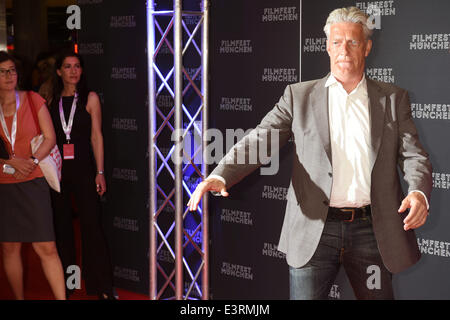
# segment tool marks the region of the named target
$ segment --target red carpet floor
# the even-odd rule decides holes
[[[22,252],[23,260],[25,296],[26,300],[53,300],[54,297],[41,267],[40,259],[35,253],[30,244],[23,244]],[[3,267],[2,258],[0,252],[0,300],[13,300],[14,296],[7,280]],[[134,293],[118,288],[116,290],[120,300],[149,300],[148,296]],[[88,296],[84,289],[84,284],[82,281],[82,288],[76,291],[70,298],[70,300],[97,300],[97,296]],[[75,218],[75,233],[79,235],[79,230],[77,221]],[[78,249],[78,253],[80,253],[79,249],[80,245],[79,236],[77,238]]]

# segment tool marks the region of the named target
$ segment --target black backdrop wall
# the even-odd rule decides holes
[[[450,236],[447,230],[450,223],[448,212],[449,203],[449,169],[450,149],[445,141],[450,133],[449,121],[450,81],[449,71],[450,67],[450,23],[446,15],[450,8],[450,2],[439,0],[426,1],[416,0],[396,0],[379,2],[363,1],[342,1],[342,6],[355,5],[365,10],[372,4],[379,4],[381,13],[380,22],[381,29],[376,29],[373,36],[374,48],[367,62],[366,74],[371,78],[386,82],[390,82],[408,90],[410,95],[412,111],[422,142],[430,155],[433,168],[433,180],[434,186],[431,203],[430,214],[427,224],[416,232],[417,240],[422,253],[422,259],[417,265],[394,277],[395,292],[399,299],[450,299],[450,278],[447,271],[450,265]],[[317,40],[325,37],[320,32],[327,15],[336,5],[331,1],[320,1],[321,5],[303,0],[303,50],[307,39]],[[302,79],[307,80],[319,77],[326,73],[328,66],[326,52],[320,51],[306,52],[302,51]],[[353,296],[345,276],[342,272],[332,293],[334,297],[348,298]]]
[[[288,84],[300,81],[300,41],[301,9],[299,0],[276,1],[246,1],[232,0],[212,3],[211,26],[211,126],[220,129],[223,133],[227,129],[253,129],[279,98]],[[287,145],[281,153],[279,174],[272,176],[260,176],[260,170],[255,172],[230,190],[230,197],[226,199],[213,199],[210,210],[212,223],[211,230],[212,243],[211,254],[211,290],[214,299],[230,298],[237,299],[288,298],[288,283],[286,262],[284,256],[276,250],[284,215],[285,199],[289,182],[292,145]]]
[[[450,151],[445,139],[449,136],[450,102],[450,59],[450,23],[447,16],[450,11],[450,2],[446,0],[333,1],[293,0],[272,1],[213,0],[211,4],[211,126],[221,130],[254,128],[279,99],[287,84],[322,77],[328,73],[329,65],[322,28],[330,11],[336,7],[355,5],[363,9],[375,4],[381,7],[380,29],[374,31],[374,47],[367,64],[367,76],[409,89],[413,115],[423,143],[430,154],[434,170],[434,186],[429,221],[416,234],[423,256],[417,265],[394,278],[395,290],[399,299],[450,299],[450,244],[449,225]],[[79,0],[83,20],[80,35],[80,52],[86,59],[91,87],[99,93],[103,100],[107,179],[109,190],[104,200],[105,223],[113,257],[114,273],[117,286],[144,293],[148,292],[148,153],[146,33],[145,1]],[[214,198],[211,202],[211,291],[213,299],[288,299],[288,270],[284,257],[276,249],[281,228],[290,173],[292,145],[287,144],[282,151],[277,176],[261,176],[259,170],[231,189],[229,199]],[[343,271],[330,292],[330,298],[353,299],[353,294]],[[170,108],[171,99],[163,99],[157,103]]]
[[[287,84],[302,80],[322,78],[330,71],[323,29],[328,14],[337,7],[357,6],[365,11],[373,5],[379,6],[381,15],[372,21],[382,29],[375,29],[373,50],[367,62],[367,77],[392,83],[409,90],[413,114],[422,142],[430,155],[434,170],[434,184],[429,221],[417,231],[417,240],[423,256],[418,264],[394,278],[395,293],[398,299],[450,299],[450,278],[447,271],[450,265],[449,204],[449,148],[446,139],[450,133],[450,93],[449,60],[450,23],[447,16],[450,11],[450,2],[443,0],[338,1],[327,0],[277,1],[228,1],[215,1],[212,6],[212,37],[211,42],[212,64],[212,102],[211,123],[222,130],[229,128],[254,128],[278,100]],[[213,199],[212,206],[212,291],[216,299],[252,298],[271,299],[287,299],[289,294],[287,266],[283,256],[276,251],[286,202],[285,197],[289,181],[290,150],[288,145],[282,152],[279,175],[262,177],[257,171],[230,190],[231,199]],[[330,293],[330,299],[354,299],[353,292],[342,269]],[[301,54],[301,69],[298,61]]]
[[[149,270],[148,249],[149,245],[148,218],[148,128],[146,30],[146,0],[114,1],[108,0],[102,1],[78,0],[82,14],[82,24],[79,36],[79,51],[86,61],[85,69],[90,87],[100,95],[103,106],[103,130],[105,142],[105,170],[108,190],[103,199],[104,219],[105,229],[112,255],[115,286],[141,293],[148,293]]]

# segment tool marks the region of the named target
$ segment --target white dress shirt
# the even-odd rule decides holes
[[[364,75],[362,79],[355,89],[349,95],[346,91],[333,75],[330,75],[325,85],[328,89],[330,138],[333,169],[333,181],[330,202],[330,206],[339,208],[350,207],[362,207],[370,204],[370,196],[371,174],[373,163],[370,154],[371,137],[370,132],[369,97],[368,96],[366,79]]]

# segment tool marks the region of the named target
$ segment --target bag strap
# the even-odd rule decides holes
[[[28,91],[27,94],[27,99],[28,97],[30,107],[34,120],[38,133],[39,134],[41,134],[41,131],[38,118],[35,107],[31,94],[31,91]]]

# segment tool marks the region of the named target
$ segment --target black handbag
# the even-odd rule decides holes
[[[2,138],[0,136],[0,159],[9,159],[10,157],[6,147],[6,145]]]

